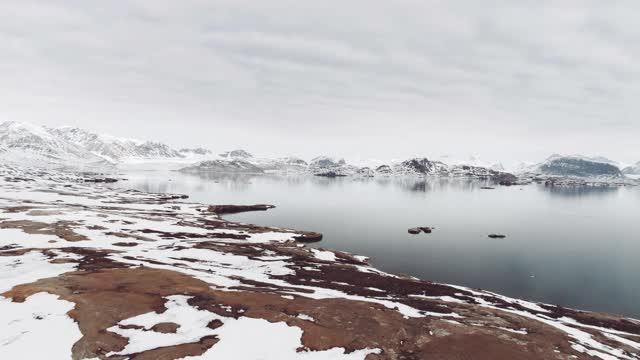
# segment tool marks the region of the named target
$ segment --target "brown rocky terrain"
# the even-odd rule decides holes
[[[4,177],[12,181],[0,181],[0,278],[0,316],[19,306],[27,307],[41,295],[51,294],[51,305],[68,303],[70,310],[61,314],[59,320],[79,331],[77,337],[56,331],[53,310],[39,309],[11,321],[32,321],[50,334],[58,333],[69,352],[49,358],[98,359],[263,358],[368,359],[640,359],[640,322],[625,317],[569,309],[505,297],[494,293],[384,273],[370,266],[363,257],[341,252],[306,247],[299,242],[311,233],[228,222],[211,210],[217,208],[189,202],[184,196],[117,190],[70,175],[35,173],[20,169],[5,169]],[[15,325],[0,322],[0,359],[36,351],[39,344],[30,343]]]

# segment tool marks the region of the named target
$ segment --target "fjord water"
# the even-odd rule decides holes
[[[276,205],[274,210],[233,215],[225,218],[235,221],[322,232],[325,239],[314,246],[346,251],[371,257],[373,264],[384,271],[408,274],[427,280],[485,289],[510,296],[587,310],[604,311],[640,319],[640,189],[634,187],[622,188],[551,188],[540,185],[501,187],[492,190],[480,189],[487,184],[478,181],[405,178],[341,178],[258,176],[189,175],[173,172],[141,172],[125,174],[129,181],[120,182],[119,186],[145,191],[188,194],[194,201],[211,204],[251,204],[264,203]],[[431,234],[410,235],[406,229],[417,226],[431,226],[436,228]],[[486,236],[491,233],[507,234],[506,239],[491,239]]]

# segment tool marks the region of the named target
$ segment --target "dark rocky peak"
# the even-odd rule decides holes
[[[433,172],[436,168],[439,162],[430,160],[426,158],[414,158],[402,162],[401,165],[407,169],[415,171],[416,173],[427,174]]]

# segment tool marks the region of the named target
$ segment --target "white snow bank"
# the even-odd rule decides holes
[[[325,261],[335,261],[336,259],[335,253],[331,252],[332,251],[327,251],[315,249],[311,249],[311,250],[316,258]]]
[[[0,297],[0,359],[70,359],[72,355],[72,345],[83,336],[76,324],[66,313],[74,308],[74,304],[68,301],[60,300],[57,296],[46,293],[39,293],[29,297],[22,303],[15,303],[7,299]]]
[[[33,251],[20,256],[0,256],[0,293],[11,290],[14,286],[33,282],[45,278],[55,277],[61,274],[75,270],[75,264],[71,263],[55,264],[49,262],[48,258],[39,252]]]

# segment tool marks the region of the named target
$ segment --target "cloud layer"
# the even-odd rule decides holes
[[[640,92],[640,28],[635,15],[640,8],[638,2],[564,1],[408,1],[394,2],[374,0],[306,2],[282,0],[260,2],[244,0],[204,1],[139,0],[135,1],[52,0],[47,2],[23,0],[0,12],[1,120],[24,120],[50,125],[75,125],[118,135],[160,139],[179,146],[195,143],[221,150],[240,146],[264,154],[295,153],[310,156],[323,152],[355,157],[399,158],[416,154],[430,155],[479,153],[488,158],[507,160],[540,158],[554,152],[600,154],[628,162],[640,160],[639,96]]]

